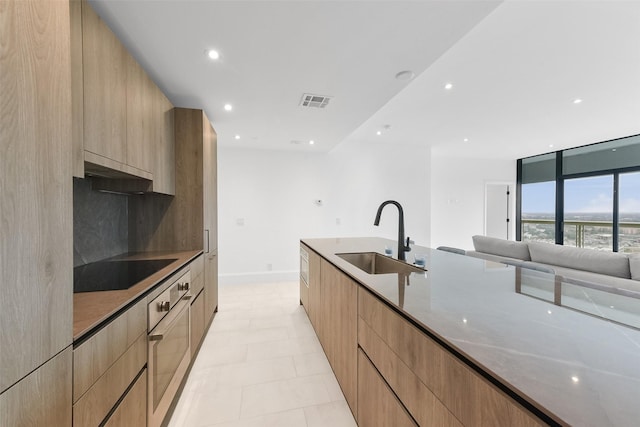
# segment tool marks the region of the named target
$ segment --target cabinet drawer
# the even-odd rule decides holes
[[[358,334],[360,346],[401,401],[412,416],[420,425],[461,427],[462,425],[411,370],[360,317],[358,329]]]
[[[360,339],[372,354],[384,354],[384,350],[376,350],[375,346],[384,343],[388,350],[394,353],[399,360],[390,360],[385,363],[402,362],[422,383],[463,425],[474,426],[538,426],[545,425],[510,397],[490,383],[431,338],[404,319],[367,291],[359,288],[359,321],[364,334]],[[392,369],[381,361],[380,372],[390,372]],[[389,374],[389,383],[395,383],[393,375]]]
[[[104,425],[104,427],[119,427],[142,426],[146,426],[147,422],[147,409],[146,405],[147,393],[147,371],[146,367],[134,384],[127,393],[111,416]]]
[[[145,365],[147,357],[147,336],[146,331],[139,336],[135,342],[93,385],[73,406],[73,427],[94,427],[100,424],[109,413]]]
[[[73,353],[74,367],[74,378],[73,397],[74,403],[110,368],[135,341],[142,332],[146,333],[147,321],[147,314],[146,301],[143,299],[114,320],[85,342],[75,348]]]
[[[358,426],[363,427],[385,427],[389,426],[400,427],[417,427],[417,425],[411,418],[403,406],[366,356],[361,350],[358,350],[358,411],[357,418]]]
[[[204,255],[202,254],[195,258],[189,265],[190,269],[192,278],[201,275],[204,269]]]

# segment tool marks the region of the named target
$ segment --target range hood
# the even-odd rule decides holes
[[[91,185],[93,190],[110,193],[126,195],[136,195],[145,194],[153,192],[153,183],[152,179],[148,179],[93,163],[85,162],[85,176],[91,178]]]

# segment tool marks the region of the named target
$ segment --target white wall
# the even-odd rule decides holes
[[[490,182],[515,182],[516,174],[516,160],[499,160],[441,156],[433,152],[431,175],[432,186],[431,201],[431,247],[437,247],[442,245],[469,249],[473,248],[471,236],[484,233],[484,215],[485,183]]]
[[[430,189],[430,152],[427,148],[399,147],[365,143],[344,143],[329,154],[317,154],[222,148],[218,152],[219,222],[219,270],[222,282],[272,279],[272,280],[295,279],[298,273],[298,239],[306,237],[375,236],[397,238],[397,210],[392,206],[386,207],[379,227],[372,226],[379,203],[390,198],[396,200],[404,206],[406,234],[419,244],[428,245],[430,237],[429,195]],[[322,200],[322,206],[317,206],[315,200]],[[239,219],[244,220],[244,225],[237,224]]]

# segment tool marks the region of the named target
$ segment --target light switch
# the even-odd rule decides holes
[[[236,223],[239,226],[244,226],[245,224],[245,219],[243,218],[237,218]]]

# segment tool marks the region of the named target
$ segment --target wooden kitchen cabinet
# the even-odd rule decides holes
[[[147,362],[147,299],[143,298],[75,348],[73,352],[73,414],[74,426],[94,426],[100,424],[111,412],[141,371]],[[123,417],[130,413],[137,418],[136,412],[123,407],[117,419],[127,420]],[[144,400],[145,419],[146,421],[146,396]],[[145,425],[132,423],[114,425]]]
[[[321,289],[319,318],[322,325],[319,336],[325,352],[353,414],[357,414],[357,357],[358,284],[327,261],[321,258],[320,267]]]
[[[509,396],[489,382],[447,350],[398,314],[365,289],[360,288],[358,295],[359,325],[358,337],[361,348],[408,411],[420,425],[464,426],[495,426],[524,427],[545,425]],[[359,396],[360,401],[367,399],[363,396]]]
[[[151,145],[153,153],[153,192],[158,193],[172,195],[176,194],[175,174],[176,170],[175,143],[174,120],[174,108],[172,104],[154,83],[147,77],[149,90],[148,100],[151,104],[152,125],[151,129],[153,137],[153,141]]]
[[[408,413],[402,404],[397,398],[373,365],[362,351],[358,349],[358,405],[357,422],[359,427],[386,427],[390,426],[399,427],[417,427],[417,425]],[[441,424],[423,424],[426,425],[441,426]]]
[[[321,323],[320,310],[321,297],[320,293],[321,279],[320,273],[321,257],[316,253],[310,249],[308,249],[309,275],[309,289],[308,298],[309,302],[308,307],[308,315],[311,322],[318,335],[322,327]]]
[[[104,424],[104,427],[119,427],[146,426],[147,422],[147,369],[145,368],[119,404],[113,413]]]
[[[48,366],[60,357],[68,357],[62,351],[72,344],[73,249],[71,156],[72,124],[70,34],[70,5],[64,2],[8,0],[0,2],[1,51],[0,56],[0,237],[0,281],[2,288],[0,302],[0,393],[13,386],[1,400],[0,425],[36,425],[42,405],[51,404],[57,409],[57,399],[65,396],[46,396],[38,391],[32,394],[28,391],[40,384],[52,391],[70,391],[71,377],[66,375],[49,376]],[[26,410],[32,406],[35,410],[32,418]],[[7,419],[20,421],[4,423]]]
[[[143,69],[129,53],[125,51],[126,63],[126,150],[125,163],[136,168],[149,172],[153,171],[154,148],[153,144],[157,133],[156,128],[160,125],[154,121],[153,106],[149,99],[154,93],[149,93],[149,86],[154,86]]]
[[[0,395],[0,426],[14,427],[66,426],[70,427],[72,423],[72,414],[71,410],[72,394],[71,378],[72,374],[72,350],[70,346],[59,354]]]
[[[197,353],[200,344],[204,335],[205,327],[205,312],[204,308],[205,302],[205,296],[203,292],[201,292],[193,299],[191,306],[191,355],[193,359]]]
[[[127,113],[127,51],[115,35],[87,2],[82,2],[83,65],[84,105],[83,124],[84,134],[83,138],[84,150],[119,163],[126,164]]]

